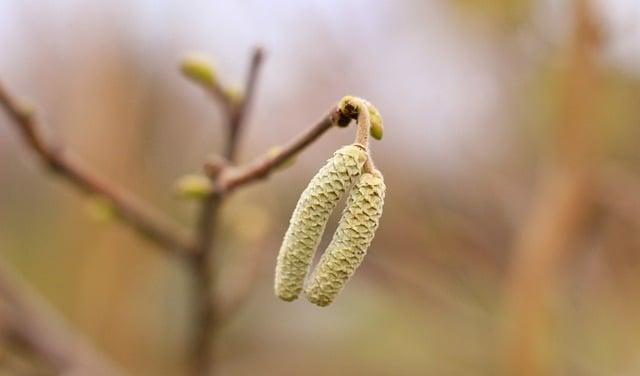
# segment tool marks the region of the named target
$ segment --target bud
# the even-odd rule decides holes
[[[371,126],[370,130],[370,134],[373,138],[377,140],[381,140],[383,136],[383,131],[384,129],[383,124],[383,120],[377,108],[370,103],[366,102],[367,104]]]
[[[341,114],[347,118],[356,120],[359,112],[359,104],[361,100],[359,98],[352,96],[344,96],[338,104],[338,109]]]
[[[184,57],[180,65],[181,70],[184,75],[194,81],[207,87],[213,87],[216,83],[216,73],[212,63],[205,55],[198,53],[193,53]]]
[[[338,110],[342,116],[338,124],[340,127],[346,127],[349,123],[349,119],[356,120],[360,109],[360,103],[365,103],[369,112],[370,124],[370,135],[377,140],[381,140],[383,136],[383,120],[377,108],[367,101],[353,96],[344,96],[338,104]]]
[[[109,199],[101,195],[91,195],[88,199],[85,205],[85,209],[91,218],[98,222],[104,223],[109,222],[115,218],[116,214],[115,208]]]
[[[177,194],[182,198],[198,200],[207,197],[212,192],[213,188],[211,180],[205,176],[197,174],[190,174],[182,177],[177,181],[175,189]]]

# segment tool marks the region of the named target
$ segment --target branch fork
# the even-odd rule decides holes
[[[346,96],[312,127],[295,137],[276,152],[268,152],[246,164],[236,165],[238,146],[250,104],[255,92],[258,74],[264,55],[260,48],[256,48],[252,56],[243,95],[238,95],[221,85],[210,62],[200,56],[190,56],[182,62],[182,71],[187,77],[204,88],[223,107],[227,132],[223,156],[208,158],[203,167],[210,184],[192,175],[180,182],[183,192],[202,199],[195,234],[189,237],[181,227],[127,191],[101,176],[85,165],[81,159],[67,150],[49,145],[41,134],[33,110],[19,102],[0,85],[0,104],[22,135],[25,143],[51,172],[66,180],[83,192],[103,197],[119,218],[159,245],[159,249],[181,257],[191,268],[195,285],[196,335],[193,344],[191,366],[193,375],[210,375],[215,365],[214,351],[215,337],[220,325],[226,321],[225,312],[234,312],[243,299],[234,299],[233,305],[222,312],[215,290],[217,272],[215,258],[215,232],[219,210],[228,194],[244,186],[266,178],[274,171],[309,146],[333,126],[345,127],[354,119],[357,123],[355,144],[367,151],[369,157],[365,165],[365,171],[375,170],[369,150],[369,136],[379,140],[382,136],[382,119],[376,108],[364,99]],[[51,330],[59,336],[36,336],[33,331],[18,332],[22,340],[32,342],[34,350],[47,349],[61,344],[69,348],[85,342],[75,340],[75,335],[68,327],[57,327]],[[54,365],[71,365],[81,361],[72,354],[61,352]],[[0,267],[0,290],[12,295],[24,291],[4,282],[3,271]],[[99,356],[90,356],[101,369],[114,369],[111,364]],[[27,305],[24,316],[24,321],[36,316]],[[93,354],[92,349],[85,349],[82,354]],[[41,314],[55,315],[41,308]],[[51,354],[43,353],[45,360]],[[39,319],[38,325],[44,325]]]

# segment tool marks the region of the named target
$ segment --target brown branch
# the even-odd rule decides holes
[[[0,298],[7,303],[7,309],[3,310],[7,326],[6,335],[34,352],[59,374],[119,375],[124,373],[102,355],[83,337],[75,333],[57,313],[16,275],[5,266],[4,260],[0,260]]]
[[[220,103],[225,114],[225,116],[231,116],[237,106],[237,103],[233,99],[228,91],[225,90],[225,89],[217,79],[211,86],[205,86],[205,90],[212,96],[214,100]]]
[[[584,237],[598,208],[593,187],[598,187],[592,123],[597,105],[597,96],[599,89],[599,69],[594,56],[600,44],[600,30],[588,0],[574,0],[575,28],[570,50],[563,102],[554,140],[556,144],[553,164],[536,194],[531,211],[513,245],[513,257],[505,299],[507,314],[505,333],[505,374],[532,375],[556,374],[558,370],[550,354],[552,332],[549,325],[549,309],[547,302],[560,275],[561,266],[579,245],[579,240]]]
[[[223,200],[223,195],[217,190],[203,201],[197,224],[197,239],[194,249],[193,268],[195,280],[196,327],[197,331],[192,352],[192,374],[197,375],[212,375],[215,366],[214,349],[218,319],[217,304],[215,297],[216,274],[214,240],[219,209]],[[256,48],[253,53],[244,92],[244,96],[240,103],[230,112],[229,107],[229,102],[223,101],[222,105],[226,108],[228,137],[224,146],[224,156],[229,163],[234,163],[237,155],[239,137],[256,85],[259,69],[261,65],[263,53],[260,48]]]
[[[65,150],[47,145],[39,130],[38,124],[32,112],[20,105],[0,84],[0,105],[6,112],[20,131],[26,143],[42,161],[47,168],[52,172],[63,178],[84,192],[96,194],[108,199],[117,215],[145,236],[160,245],[162,249],[175,254],[183,255],[193,250],[192,242],[183,230],[178,227],[161,213],[149,207],[131,194],[100,176],[84,165],[78,157]]]
[[[252,102],[255,94],[258,74],[264,58],[264,51],[259,47],[254,50],[248,72],[243,97],[239,104],[233,108],[228,121],[228,140],[226,144],[225,157],[232,162],[236,160],[240,137],[241,136],[248,110],[247,110]]]
[[[271,173],[283,164],[288,160],[296,155],[315,141],[329,129],[337,124],[340,114],[335,106],[325,116],[312,127],[302,133],[290,141],[276,154],[267,153],[244,166],[225,169],[218,180],[217,188],[222,192],[226,193],[246,184],[268,177]]]

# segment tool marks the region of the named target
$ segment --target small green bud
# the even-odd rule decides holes
[[[116,216],[115,207],[114,209],[113,205],[110,200],[103,196],[99,195],[93,195],[89,197],[86,203],[85,208],[87,212],[91,218],[98,222],[105,223],[112,221]]]
[[[278,146],[273,146],[267,151],[268,158],[274,158],[278,156],[282,151],[282,147]],[[295,157],[291,157],[287,159],[281,164],[281,165],[276,168],[278,169],[285,169],[290,167],[294,165],[295,163]]]
[[[371,104],[372,103],[367,102],[370,120],[371,123],[370,134],[373,138],[377,140],[381,140],[383,136],[383,131],[384,129],[383,124],[383,120],[379,112],[376,107]]]
[[[214,86],[216,83],[216,73],[211,60],[204,55],[199,53],[193,53],[184,57],[180,65],[181,70],[184,75],[194,81],[205,86],[210,87]]]
[[[340,101],[338,105],[338,109],[342,115],[350,119],[357,119],[359,111],[359,103],[361,103],[361,99],[353,96],[344,96]]]
[[[357,119],[360,108],[360,103],[365,103],[369,114],[371,124],[370,131],[370,135],[377,140],[381,140],[383,136],[383,120],[377,108],[367,101],[353,96],[345,96],[340,101],[338,105],[338,110],[342,116],[338,122],[338,126],[345,127],[349,124],[349,120],[353,120]]]
[[[207,197],[212,192],[213,188],[211,180],[205,176],[197,174],[191,174],[181,177],[176,184],[176,193],[182,198],[198,200]]]

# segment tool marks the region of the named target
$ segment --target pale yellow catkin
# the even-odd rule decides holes
[[[362,262],[374,237],[382,212],[386,188],[381,173],[376,170],[371,173],[364,173],[359,179],[351,190],[347,204],[333,238],[314,271],[305,289],[305,294],[310,302],[320,306],[327,306],[332,302]]]
[[[291,301],[297,298],[301,291],[312,259],[331,213],[344,193],[349,190],[355,180],[360,174],[367,157],[367,153],[362,147],[355,145],[347,145],[336,151],[334,155],[320,171],[316,174],[302,194],[292,215],[289,227],[285,235],[277,260],[275,280],[275,292],[278,297],[286,301]]]

